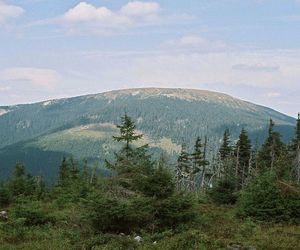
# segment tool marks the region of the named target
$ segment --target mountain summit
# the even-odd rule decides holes
[[[234,141],[242,128],[248,130],[253,142],[261,142],[264,138],[269,119],[272,118],[286,140],[293,134],[294,119],[271,109],[238,99],[225,94],[209,91],[189,89],[143,88],[118,90],[97,94],[47,101],[31,104],[0,107],[0,156],[1,174],[6,175],[18,160],[23,162],[34,172],[38,171],[53,176],[52,169],[57,167],[49,165],[58,164],[64,154],[101,162],[105,158],[109,158],[117,147],[110,138],[118,132],[114,125],[120,123],[120,116],[126,112],[135,120],[139,131],[145,134],[143,143],[149,143],[154,153],[162,150],[171,155],[176,155],[180,149],[183,142],[191,146],[197,136],[203,137],[208,135],[211,148],[217,149],[223,132],[228,127]]]

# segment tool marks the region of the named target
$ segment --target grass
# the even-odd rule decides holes
[[[162,250],[191,249],[205,249],[209,250],[222,249],[230,249],[229,246],[236,245],[240,247],[240,249],[287,250],[299,249],[300,243],[300,226],[284,224],[264,224],[247,219],[242,221],[235,217],[235,209],[231,206],[218,206],[211,204],[201,204],[197,205],[198,217],[192,224],[180,227],[175,230],[164,231],[151,234],[147,233],[140,233],[143,239],[142,243],[134,240],[135,235],[123,235],[95,234],[80,219],[81,215],[84,214],[80,207],[73,204],[67,204],[59,210],[53,205],[48,205],[53,209],[49,214],[56,218],[56,223],[27,227],[22,225],[22,221],[18,222],[0,222],[0,249],[27,249],[31,250],[38,249],[44,250],[69,249],[122,249],[126,250],[135,249],[145,250],[152,249]]]

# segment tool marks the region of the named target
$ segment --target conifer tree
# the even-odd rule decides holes
[[[244,184],[249,172],[249,168],[251,164],[250,160],[251,158],[251,143],[246,130],[243,127],[240,134],[237,142],[235,146],[236,166],[236,175],[237,187],[238,189],[242,187],[243,187]]]
[[[295,136],[292,142],[291,149],[291,153],[293,165],[292,178],[294,180],[299,184],[300,184],[300,113],[298,113],[298,117],[295,132]]]
[[[233,149],[231,145],[230,138],[230,133],[228,129],[227,129],[224,131],[222,144],[219,150],[220,161],[221,167],[220,171],[220,175],[223,176],[232,178],[234,174],[234,168],[233,164],[234,164],[232,155],[233,153]]]
[[[14,197],[18,196],[19,195],[31,195],[36,194],[37,187],[37,183],[35,179],[35,178],[28,174],[27,174],[25,166],[23,164],[17,163],[14,171],[12,179],[8,182],[9,190]]]
[[[204,158],[203,155],[203,145],[202,145],[200,137],[197,137],[194,147],[194,151],[191,156],[192,156],[193,164],[193,168],[192,170],[193,174],[196,174],[200,172],[203,165]]]
[[[61,186],[65,186],[67,183],[70,177],[70,172],[68,163],[66,158],[64,157],[59,167],[59,169],[58,184]]]
[[[194,184],[197,181],[195,180],[197,173],[198,175],[201,171],[200,180],[200,186],[202,187],[204,186],[206,171],[206,166],[209,164],[207,160],[206,159],[206,153],[207,141],[207,137],[205,137],[205,141],[203,146],[200,137],[197,137],[194,147],[194,151],[191,156],[192,156],[193,165],[192,166],[192,174]]]
[[[232,148],[230,144],[230,133],[228,129],[227,129],[224,131],[222,144],[219,150],[220,154],[221,160],[224,160],[230,156],[232,152]]]
[[[270,170],[277,172],[278,177],[286,176],[288,171],[290,167],[289,162],[286,146],[281,140],[281,135],[277,132],[273,130],[275,125],[272,119],[270,120],[268,131],[268,136],[259,153],[258,158],[258,164],[259,168],[263,171]]]
[[[130,143],[137,140],[142,138],[144,136],[141,134],[136,134],[135,130],[136,128],[135,124],[129,116],[128,116],[126,112],[121,118],[121,124],[117,125],[117,129],[118,127],[120,131],[120,136],[113,136],[113,139],[119,142],[125,142],[124,150],[127,158],[129,157],[132,150]]]
[[[300,148],[300,113],[298,113],[298,115],[296,127],[295,132],[295,136],[292,142],[292,150],[295,151]]]
[[[10,196],[9,191],[7,187],[4,183],[0,183],[0,208],[2,208],[8,206],[10,202]]]
[[[190,156],[187,151],[186,149],[186,145],[184,143],[182,146],[181,152],[177,160],[176,175],[177,188],[180,190],[181,189],[186,188],[189,184],[190,177],[191,171],[191,165]]]

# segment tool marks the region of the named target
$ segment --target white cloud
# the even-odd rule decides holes
[[[146,17],[151,15],[155,15],[159,12],[160,8],[160,6],[158,3],[154,2],[146,2],[134,1],[126,4],[126,5],[121,8],[120,13],[129,16],[142,16]]]
[[[181,49],[195,51],[195,50],[200,51],[217,51],[226,49],[230,49],[229,48],[223,41],[213,40],[208,39],[200,36],[196,36],[190,35],[192,36],[185,36],[178,39],[166,41],[163,45],[164,48],[175,49]]]
[[[270,93],[266,93],[265,96],[269,98],[276,98],[281,96],[281,93],[277,92],[268,92]]]
[[[130,2],[125,5],[118,11],[114,11],[106,7],[97,7],[93,5],[86,2],[81,2],[74,7],[69,10],[63,15],[62,22],[68,26],[69,30],[73,33],[77,33],[88,32],[100,34],[109,34],[119,30],[126,30],[131,27],[144,24],[148,24],[149,22],[153,22],[157,20],[160,7],[158,3],[154,2],[147,2],[133,1],[135,2]]]
[[[8,68],[1,71],[0,72],[0,80],[8,82],[22,82],[29,83],[34,86],[39,87],[48,88],[46,89],[51,89],[60,82],[61,78],[59,74],[54,70],[42,68],[19,67],[18,67],[14,68]]]
[[[2,23],[11,18],[16,18],[20,16],[24,11],[21,7],[13,5],[6,4],[5,2],[0,1],[0,23]]]
[[[264,65],[260,63],[261,64],[237,64],[232,66],[232,69],[240,71],[244,71],[261,72],[275,72],[280,70],[280,67],[275,65]]]

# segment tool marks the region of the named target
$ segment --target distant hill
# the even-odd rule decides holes
[[[182,144],[192,145],[197,136],[208,136],[211,150],[216,150],[220,142],[224,129],[229,127],[234,141],[243,127],[249,131],[252,141],[260,143],[264,140],[269,119],[272,118],[275,122],[278,130],[282,133],[285,140],[289,140],[294,132],[295,119],[268,108],[240,100],[225,94],[214,92],[190,89],[140,88],[142,89],[128,89],[64,99],[54,100],[31,104],[0,107],[0,176],[7,176],[17,161],[24,162],[30,171],[46,175],[48,179],[53,179],[56,174],[57,167],[62,157],[70,155],[80,159],[86,159],[100,163],[106,158],[111,158],[113,151],[119,148],[110,138],[118,132],[114,124],[120,123],[120,117],[126,111],[136,122],[137,128],[146,135],[141,143],[149,143],[153,152],[158,154],[162,149],[172,157],[179,152]]]

